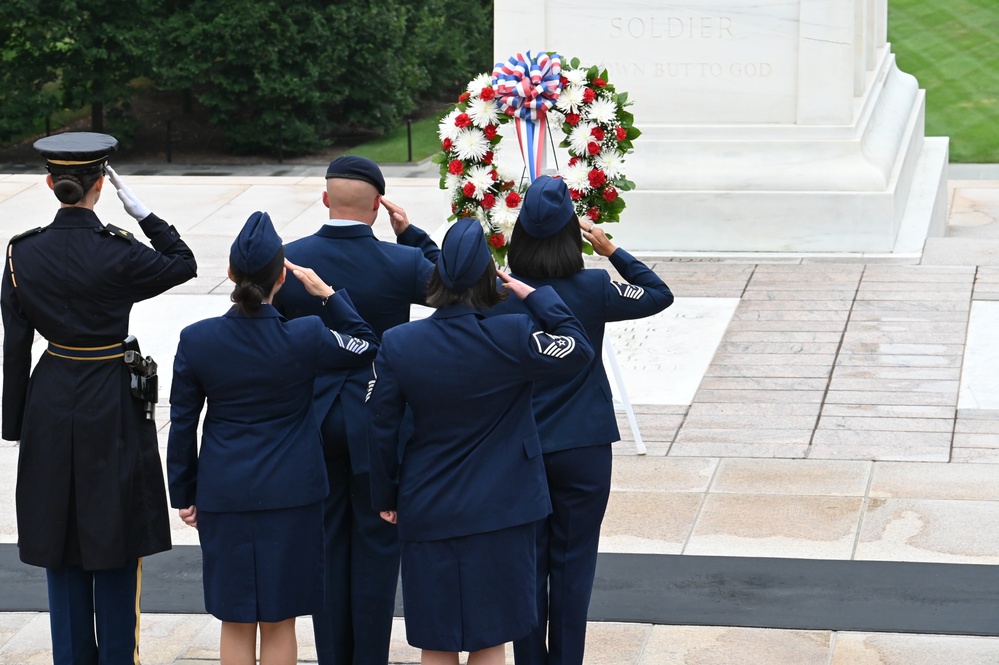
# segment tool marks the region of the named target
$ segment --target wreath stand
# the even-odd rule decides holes
[[[616,359],[616,353],[608,335],[605,334],[603,344],[604,356],[611,368],[618,391],[618,397],[613,398],[615,411],[622,411],[626,414],[634,438],[636,455],[644,455],[648,452],[641,437],[634,411],[626,390],[625,384]]]

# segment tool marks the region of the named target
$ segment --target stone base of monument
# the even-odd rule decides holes
[[[643,253],[710,252],[849,253],[919,256],[926,237],[945,234],[947,169],[949,138],[924,138],[924,94],[913,77],[898,70],[889,49],[881,49],[879,63],[869,72],[865,95],[857,98],[853,125],[671,125],[643,126],[644,133],[628,163],[628,172],[639,188],[627,194],[627,207],[620,226],[610,230],[621,245]]]

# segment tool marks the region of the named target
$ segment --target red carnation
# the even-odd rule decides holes
[[[588,88],[584,88],[583,95],[583,103],[590,103],[594,101],[596,97],[596,93],[592,89],[587,87]]]
[[[452,213],[456,212],[457,207],[455,203],[452,203],[451,205],[451,209]]]
[[[464,165],[462,161],[456,159],[449,162],[448,170],[450,174],[455,175],[459,175],[463,174],[464,170]]]
[[[565,76],[560,76],[560,84],[563,88],[567,86],[568,84],[568,80]]]
[[[466,128],[472,124],[472,120],[467,113],[462,113],[455,117],[454,124],[460,128]]]
[[[495,195],[491,193],[486,193],[481,202],[481,207],[484,209],[491,209],[495,205],[496,201]]]
[[[505,244],[505,238],[502,233],[498,233],[490,236],[488,240],[489,244],[497,249],[502,248]]]
[[[618,191],[613,187],[607,187],[602,194],[603,197],[606,201],[611,202],[618,198]]]
[[[496,169],[492,169],[490,172],[490,176],[494,182],[498,180],[498,176],[497,171]]]
[[[491,124],[486,126],[483,130],[484,135],[487,139],[491,140],[496,137],[497,133],[497,127]]]
[[[596,188],[603,186],[606,182],[606,177],[604,172],[599,169],[592,169],[587,176],[591,187]]]
[[[605,87],[606,85],[606,81],[601,78],[597,77],[595,77],[592,82],[592,83],[598,87]]]
[[[624,141],[627,137],[627,131],[622,127],[616,127],[614,131],[615,131],[616,139],[619,141]]]
[[[507,194],[505,201],[506,205],[510,208],[514,208],[520,204],[521,200],[521,196],[516,191],[512,191]]]
[[[495,98],[495,92],[493,88],[488,86],[481,89],[480,94],[480,99],[485,101],[489,101]]]
[[[591,221],[595,222],[599,219],[600,215],[600,210],[596,207],[592,207],[585,213],[590,219]]]
[[[579,163],[580,159],[580,157],[576,156],[572,156],[574,157],[571,157],[568,163],[568,167],[572,167]]]
[[[576,113],[567,113],[565,119],[567,123],[572,126],[576,126],[580,121],[580,115]]]
[[[470,198],[474,197],[476,189],[475,185],[470,182],[463,185],[462,191],[465,196]]]
[[[583,198],[583,192],[573,189],[569,189],[570,197],[574,200],[579,200]]]
[[[467,101],[470,97],[470,93],[466,91],[460,95],[458,99],[459,103]]]
[[[449,138],[445,138],[442,143],[442,148],[446,151],[448,151],[452,149],[453,143],[451,139]]]
[[[482,163],[489,165],[492,164],[493,159],[494,155],[493,151],[487,151],[481,159]]]
[[[591,136],[598,141],[603,141],[605,137],[605,131],[600,127],[593,127],[591,131]]]
[[[589,142],[587,145],[587,150],[590,155],[594,156],[600,154],[600,144],[593,142]]]

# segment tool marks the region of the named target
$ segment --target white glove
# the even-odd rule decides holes
[[[117,188],[117,195],[122,202],[125,211],[137,221],[145,219],[151,212],[136,196],[128,186],[124,185],[120,178],[110,165],[105,167],[111,182]]]

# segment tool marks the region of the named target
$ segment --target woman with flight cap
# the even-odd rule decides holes
[[[20,441],[16,494],[19,556],[24,563],[46,568],[54,663],[138,663],[139,592],[141,588],[141,558],[170,548],[170,529],[154,420],[130,391],[130,372],[123,360],[131,306],[195,277],[196,259],[175,229],[147,209],[107,164],[118,141],[105,134],[67,133],[40,139],[34,145],[46,159],[47,183],[61,204],[52,223],[18,235],[8,244],[0,300],[4,328],[3,439]],[[140,242],[131,231],[102,223],[95,212],[107,173],[127,213],[135,219],[152,247]],[[47,340],[47,348],[32,371],[31,349],[35,332]]]
[[[315,613],[323,607],[324,569],[322,502],[328,491],[319,424],[314,410],[313,389],[317,374],[372,363],[378,339],[356,312],[345,290],[334,291],[311,270],[286,262],[282,242],[266,212],[252,214],[231,246],[228,276],[236,284],[231,296],[234,306],[224,315],[195,323],[182,330],[174,363],[167,462],[171,502],[185,522],[198,528],[202,548],[205,607],[222,622],[220,652],[225,665],[254,665],[259,628],[261,665],[294,665],[297,661],[295,617]],[[321,316],[312,315],[286,321],[270,303],[284,282],[289,269],[313,297],[322,302]],[[198,446],[199,419],[207,401],[207,409]]]
[[[584,370],[576,374],[548,378],[538,381],[532,403],[538,425],[553,511],[537,525],[537,602],[539,622],[529,635],[514,642],[516,665],[582,665],[587,615],[594,578],[600,529],[609,496],[611,476],[612,443],[620,438],[609,385],[601,357],[606,322],[644,318],[668,308],[674,300],[670,289],[651,269],[625,251],[616,247],[601,229],[577,218],[568,188],[562,179],[543,175],[530,184],[511,238],[507,259],[512,275],[528,284],[553,288],[583,325],[587,335],[597,352]],[[584,269],[580,229],[598,255],[606,257],[625,281],[615,281],[604,269]],[[497,312],[518,311],[512,307],[497,308]]]
[[[373,507],[389,522],[397,523],[402,544],[402,581],[407,640],[422,651],[423,665],[458,665],[458,652],[467,651],[469,665],[501,665],[505,660],[504,643],[525,635],[536,621],[534,594],[534,523],[550,511],[540,447],[531,407],[531,394],[535,379],[578,372],[594,355],[580,325],[550,288],[533,289],[495,269],[478,220],[462,218],[448,230],[427,289],[427,304],[438,309],[428,318],[385,331],[368,397]],[[484,312],[501,301],[506,294],[497,290],[497,275],[531,313],[487,318]],[[398,431],[407,404],[412,408],[414,432],[399,454]]]

